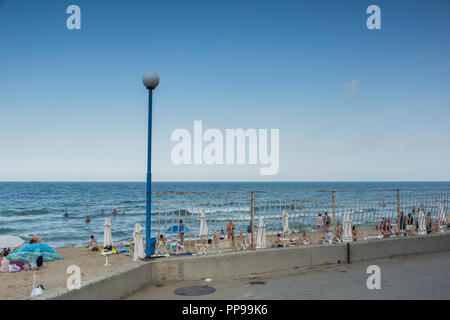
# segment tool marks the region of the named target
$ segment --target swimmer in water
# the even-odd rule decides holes
[[[123,215],[127,214],[126,213],[124,209],[123,211]]]
[[[112,215],[117,215],[117,210],[115,207],[112,213],[114,214]]]
[[[87,216],[85,221],[86,223],[90,223],[91,220],[89,216]]]

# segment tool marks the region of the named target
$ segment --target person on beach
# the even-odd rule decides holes
[[[331,219],[327,212],[326,211],[324,217],[325,223],[325,227],[324,232],[328,232],[329,231]]]
[[[91,220],[89,216],[87,216],[85,220],[86,223],[90,223]]]
[[[227,225],[227,239],[230,239],[231,237],[231,239],[234,244],[234,231],[235,227],[232,220],[229,220],[229,223]]]
[[[223,229],[221,229],[220,236],[220,240],[224,240],[225,238],[225,233]]]
[[[311,242],[308,236],[307,236],[305,231],[303,231],[302,235],[301,233],[300,239],[301,243],[305,244],[303,245],[307,245],[311,244]]]
[[[433,230],[433,221],[431,217],[431,212],[428,212],[426,222],[426,226],[427,234],[430,234]]]
[[[91,235],[91,239],[88,245],[89,250],[94,251],[98,251],[98,247],[96,239],[95,240],[94,235]]]
[[[379,227],[379,230],[383,233],[385,231],[386,227],[386,221],[384,217],[383,217]]]
[[[321,213],[319,213],[317,218],[316,229],[317,227],[317,232],[320,232],[321,230],[322,220]]]
[[[183,246],[184,242],[184,225],[182,220],[180,218],[178,226],[180,241],[180,242]]]
[[[386,233],[387,237],[391,237],[389,236],[393,235],[393,228],[391,222],[391,220],[389,219],[387,220]]]
[[[166,240],[163,235],[164,234],[160,234],[157,246],[161,245],[165,245],[166,241]]]
[[[282,238],[281,239],[281,234],[279,233],[277,234],[276,243],[276,247],[281,248],[279,247],[284,247],[284,242]]]
[[[400,214],[399,221],[400,233],[404,233],[405,229],[405,225],[406,219],[405,219],[403,211],[402,210]]]
[[[211,247],[212,243],[212,240],[210,239],[208,239],[207,244],[203,244],[199,252],[201,254],[206,254],[206,252],[210,245]]]
[[[329,230],[323,240],[324,240],[325,244],[326,243],[332,244],[333,242],[333,235],[331,230]]]
[[[357,230],[355,225],[353,225],[352,228],[352,239],[353,241],[357,241]]]
[[[42,238],[38,236],[35,235],[30,238],[30,242],[28,243],[32,244],[34,243],[41,244],[42,244]]]
[[[410,213],[406,219],[406,227],[407,235],[410,236],[412,235],[413,225],[413,219],[411,213]]]
[[[343,232],[342,225],[339,220],[337,223],[336,236],[336,238],[338,242],[342,242],[343,238],[342,240]]]

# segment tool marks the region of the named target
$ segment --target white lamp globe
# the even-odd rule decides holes
[[[146,88],[151,90],[155,89],[158,85],[160,80],[158,75],[154,72],[148,72],[146,73],[145,73],[142,79],[143,83]]]

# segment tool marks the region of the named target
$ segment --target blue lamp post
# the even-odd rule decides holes
[[[159,82],[159,77],[156,73],[152,72],[148,72],[144,74],[142,81],[144,85],[149,91],[149,99],[148,122],[148,150],[147,169],[146,192],[146,253],[147,259],[150,259],[150,255],[152,254],[151,245],[151,145],[152,123],[152,94],[154,89],[158,86]]]

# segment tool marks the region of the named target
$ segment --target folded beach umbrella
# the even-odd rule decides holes
[[[143,228],[140,224],[136,223],[135,226],[133,234],[134,240],[134,259],[132,260],[136,261],[139,259],[144,259],[145,257],[145,252],[143,238],[142,239]]]
[[[63,258],[59,253],[47,244],[27,244],[15,250],[6,257],[12,261],[23,261],[28,262],[32,260],[37,259],[37,257],[42,256],[44,262],[59,260]]]
[[[174,225],[174,226],[168,228],[166,232],[169,233],[180,233],[189,232],[189,228],[187,228],[183,226]]]
[[[266,248],[267,244],[266,243],[266,234],[265,229],[264,220],[262,216],[260,216],[259,219],[257,232],[256,241],[256,248]]]
[[[419,210],[418,217],[418,234],[421,235],[425,235],[426,233],[426,228],[425,224],[426,224],[424,211],[423,210]]]
[[[22,239],[18,237],[9,235],[2,235],[4,236],[0,236],[0,249],[6,248],[10,248],[11,250],[25,243],[26,242]]]
[[[352,230],[351,217],[351,213],[349,212],[345,212],[343,220],[343,241],[346,242],[352,241]]]
[[[104,228],[104,236],[103,247],[111,246],[113,245],[111,229],[111,223],[108,217],[105,219]]]
[[[444,208],[444,204],[442,203],[440,203],[439,208],[439,215],[438,222],[441,224],[445,224],[446,216],[446,210]]]
[[[206,217],[204,212],[201,213],[200,230],[200,236],[208,236],[208,225],[207,227]]]
[[[285,210],[283,210],[283,216],[282,225],[283,233],[288,233],[290,232],[289,225],[289,215],[287,211]]]

